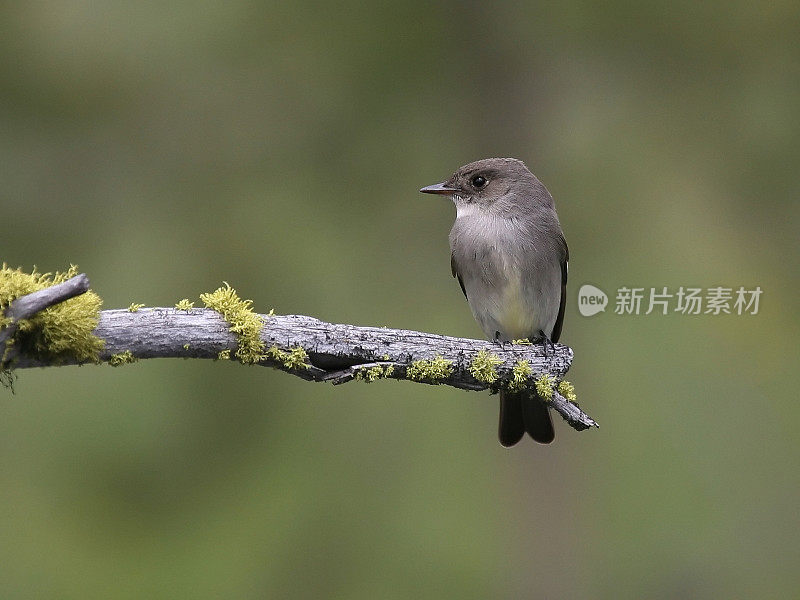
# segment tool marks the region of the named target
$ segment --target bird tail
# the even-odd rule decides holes
[[[530,392],[513,393],[505,390],[500,392],[499,440],[504,447],[511,447],[520,441],[526,431],[537,443],[548,444],[552,442],[555,436],[554,429],[548,406],[539,398]]]

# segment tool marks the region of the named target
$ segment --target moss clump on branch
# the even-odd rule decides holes
[[[361,369],[356,373],[355,378],[358,381],[364,381],[368,383],[371,383],[379,379],[390,377],[394,371],[394,365],[376,365],[371,367]]]
[[[535,380],[535,386],[537,393],[543,400],[548,401],[552,400],[555,381],[551,375],[547,374],[542,374]]]
[[[130,350],[125,350],[125,351],[118,353],[112,355],[109,360],[109,365],[113,367],[118,367],[127,364],[131,364],[137,362],[138,358],[135,357]]]
[[[520,391],[526,387],[533,372],[528,361],[520,358],[512,369],[511,379],[508,384],[508,388],[512,391]]]
[[[479,381],[486,383],[494,383],[499,377],[496,366],[503,364],[503,360],[499,356],[484,349],[478,352],[470,364],[469,370],[473,377]]]
[[[7,349],[13,343],[24,353],[46,362],[56,363],[68,359],[73,359],[79,362],[98,362],[100,352],[104,346],[104,341],[92,334],[99,321],[99,313],[102,301],[96,293],[90,290],[85,293],[45,309],[30,318],[18,321],[18,329],[13,338],[7,342],[6,348],[0,348],[0,359],[4,356]],[[3,311],[17,298],[63,282],[78,274],[78,267],[72,264],[66,272],[38,273],[34,267],[32,273],[25,273],[20,269],[11,269],[4,263],[0,271],[0,328],[10,325],[10,319],[1,315]]]
[[[302,368],[306,369],[310,367],[307,362],[308,358],[308,354],[302,346],[298,346],[291,348],[287,351],[282,350],[273,344],[267,351],[266,356],[274,361],[279,363],[288,369],[298,369]]]
[[[190,311],[194,307],[194,303],[189,301],[188,298],[184,298],[174,305],[174,309],[185,311]]]
[[[438,355],[432,360],[423,359],[415,361],[407,368],[406,375],[408,379],[419,381],[435,382],[448,377],[452,374],[453,370],[452,361],[445,359],[442,356]]]
[[[137,311],[142,308],[146,305],[142,303],[131,303],[127,310],[132,313],[139,312]]]
[[[570,382],[566,380],[562,380],[559,384],[557,389],[560,394],[570,402],[576,403],[577,399],[574,386]]]
[[[261,317],[252,310],[252,300],[242,300],[237,293],[228,283],[224,282],[226,287],[221,287],[213,292],[201,294],[200,299],[207,307],[219,312],[230,325],[229,330],[238,336],[238,347],[234,355],[243,363],[248,364],[256,364],[265,358],[265,345],[259,336],[264,324]]]

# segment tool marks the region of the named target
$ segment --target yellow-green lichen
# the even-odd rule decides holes
[[[382,378],[390,377],[394,371],[394,365],[376,365],[371,367],[360,369],[356,374],[355,379],[359,381],[363,381],[370,383]]]
[[[142,303],[131,303],[127,310],[133,313],[138,312],[139,309],[144,307],[146,305]]]
[[[298,369],[302,368],[309,369],[308,358],[308,354],[302,346],[296,346],[291,348],[287,351],[282,350],[273,344],[266,352],[266,356],[276,362],[281,363],[286,369]]]
[[[434,382],[449,377],[453,371],[452,361],[445,359],[438,354],[433,360],[422,359],[415,361],[407,368],[406,374],[407,378],[412,380]]]
[[[508,386],[511,391],[520,391],[526,387],[529,379],[533,372],[527,360],[519,359],[512,369],[511,379],[509,382]]]
[[[520,339],[512,340],[511,344],[518,345],[532,345],[532,343],[529,339],[525,338],[524,339]]]
[[[109,359],[109,365],[113,367],[118,367],[127,364],[135,363],[138,359],[134,356],[130,350],[125,350],[125,351],[118,353],[112,355]]]
[[[7,349],[12,343],[24,353],[42,360],[55,363],[69,359],[81,362],[97,362],[99,353],[104,345],[104,341],[92,334],[99,321],[99,312],[102,301],[92,290],[45,309],[29,319],[19,321],[17,331],[5,349],[0,348],[0,357],[4,356]],[[66,272],[38,273],[34,267],[32,273],[25,273],[20,269],[11,269],[4,263],[0,269],[0,316],[14,299],[65,281],[78,274],[78,267],[72,264]],[[0,322],[0,327],[8,325],[11,321],[5,317]]]
[[[219,312],[230,325],[229,330],[237,334],[238,340],[238,345],[235,355],[242,363],[249,364],[257,363],[264,358],[264,343],[260,338],[260,334],[263,324],[261,317],[252,310],[252,301],[239,298],[238,293],[225,281],[225,288],[221,287],[213,292],[201,294],[200,299],[207,307]]]
[[[574,386],[570,382],[566,380],[562,380],[559,384],[557,389],[560,394],[570,402],[575,403],[577,399],[575,392]]]
[[[219,352],[217,356],[218,361],[219,360],[230,360],[230,349],[224,349]]]
[[[185,350],[189,350],[190,346],[190,345],[191,344],[187,343],[183,345],[183,349]]]
[[[194,303],[189,301],[186,297],[174,305],[175,309],[180,310],[186,311],[190,311],[194,307]]]
[[[499,356],[484,349],[482,349],[476,354],[469,367],[469,371],[475,379],[487,383],[494,383],[499,377],[496,366],[503,364],[503,360]]]
[[[555,381],[551,375],[547,374],[542,374],[535,380],[535,386],[537,393],[543,400],[548,401],[552,400]]]

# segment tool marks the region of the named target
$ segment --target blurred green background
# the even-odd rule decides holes
[[[450,202],[416,193],[467,162],[492,155],[521,157],[553,192],[571,251],[570,296],[562,341],[576,349],[572,378],[583,406],[602,428],[577,434],[558,419],[556,443],[503,449],[496,441],[497,399],[484,394],[396,382],[334,387],[307,383],[273,370],[199,361],[147,361],[121,369],[94,366],[25,371],[0,404],[0,595],[4,598],[788,598],[800,594],[798,376],[798,166],[800,159],[800,9],[797,2],[523,3],[256,3],[231,0],[225,3],[31,2],[0,7],[0,261],[48,272],[77,262],[110,309],[139,302],[162,307],[229,282],[260,311],[310,314],[326,320],[481,337],[449,269],[447,234],[455,213]],[[763,288],[758,316],[614,315],[613,294],[620,286],[682,286]],[[591,318],[579,316],[575,294],[582,283],[594,283],[612,296],[609,310]]]

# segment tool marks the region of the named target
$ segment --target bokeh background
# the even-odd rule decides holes
[[[579,434],[558,421],[556,443],[503,449],[496,442],[497,399],[486,395],[395,381],[334,387],[307,383],[273,370],[199,361],[148,361],[120,369],[87,366],[21,372],[14,394],[0,395],[0,596],[6,598],[788,598],[800,594],[798,376],[798,166],[800,159],[800,8],[796,2],[552,3],[261,3],[233,1],[188,3],[68,2],[7,3],[0,10],[0,261],[51,272],[77,262],[110,309],[138,302],[164,307],[229,282],[261,312],[301,313],[336,322],[399,327],[463,336],[481,336],[449,271],[447,236],[454,214],[451,203],[416,193],[471,160],[489,156],[520,156],[553,192],[571,250],[570,295],[562,341],[576,349],[572,378],[582,405],[602,426]],[[661,287],[762,286],[759,315],[614,315],[613,294],[621,286]],[[591,282],[612,296],[607,312],[586,319],[577,312],[577,288]]]

